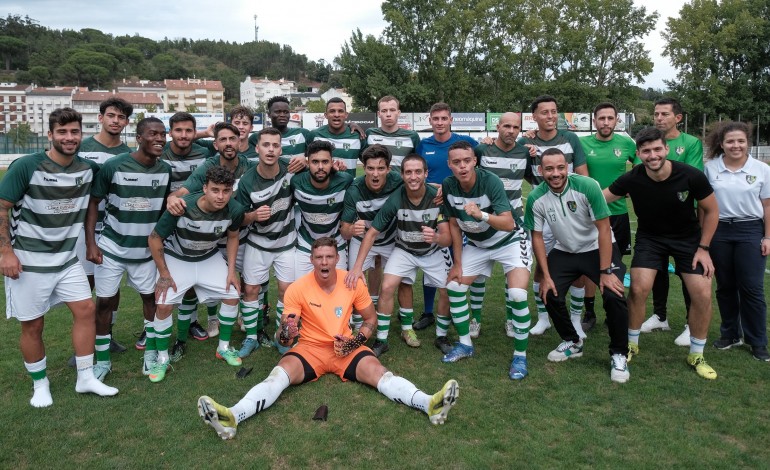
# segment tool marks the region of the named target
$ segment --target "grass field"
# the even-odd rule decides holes
[[[254,370],[245,380],[235,378],[236,369],[214,359],[215,341],[195,342],[163,383],[152,384],[141,373],[141,353],[131,347],[127,353],[113,355],[113,372],[105,381],[121,390],[113,399],[75,393],[75,372],[65,364],[72,351],[70,343],[71,316],[64,307],[47,314],[45,338],[54,406],[41,410],[30,408],[31,382],[24,369],[17,343],[20,329],[17,321],[1,322],[0,333],[6,339],[1,356],[0,418],[7,426],[0,434],[0,468],[224,468],[228,467],[281,468],[350,468],[367,466],[413,468],[552,468],[556,467],[635,468],[767,468],[769,464],[770,407],[766,398],[770,367],[752,359],[747,348],[718,352],[709,344],[705,355],[720,375],[716,381],[702,380],[685,363],[687,349],[672,344],[685,323],[678,278],[672,276],[669,308],[672,331],[642,335],[641,354],[631,363],[631,382],[620,386],[609,381],[608,337],[602,323],[604,313],[597,298],[598,325],[588,336],[584,357],[555,365],[545,357],[560,341],[554,330],[530,339],[529,358],[530,377],[517,383],[507,377],[513,341],[505,336],[502,274],[498,269],[488,288],[481,336],[476,342],[477,356],[456,364],[441,364],[439,351],[432,347],[433,329],[417,332],[424,346],[411,350],[398,339],[398,322],[391,326],[391,350],[381,358],[385,366],[432,394],[450,377],[460,382],[460,398],[444,426],[432,427],[424,414],[391,402],[372,389],[326,376],[315,383],[288,389],[274,406],[240,425],[235,441],[222,442],[197,416],[196,399],[204,393],[229,406],[269,373],[279,358],[275,349],[259,349],[243,363]],[[141,305],[131,288],[124,288],[115,338],[130,347],[141,327]],[[328,422],[311,421],[315,409],[325,403],[329,408]],[[709,340],[718,338],[719,314],[716,305]],[[421,311],[421,294],[416,292],[416,311]],[[236,345],[244,336],[240,332],[233,334]]]

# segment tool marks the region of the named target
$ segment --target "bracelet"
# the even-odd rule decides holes
[[[481,221],[484,222],[488,222],[490,217],[489,213],[481,211]]]
[[[699,248],[703,250],[708,252],[710,248],[710,246],[706,245],[699,244],[698,247]]]
[[[766,237],[762,237],[761,239],[761,242],[766,240],[770,240],[770,237],[764,236]]]

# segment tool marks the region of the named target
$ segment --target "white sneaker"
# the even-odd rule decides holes
[[[577,358],[583,356],[583,344],[582,340],[579,344],[574,343],[571,341],[563,341],[559,346],[548,354],[547,359],[552,362],[561,362],[573,358]]]
[[[660,319],[657,314],[653,314],[650,318],[643,322],[640,329],[640,332],[645,333],[649,333],[655,330],[667,331],[671,329],[670,328],[667,319],[662,321]]]
[[[470,320],[469,331],[470,337],[474,339],[479,337],[481,325],[476,319],[472,319]]]
[[[578,315],[571,315],[571,321],[576,332],[581,340],[586,338],[587,336],[582,327],[581,317]]]
[[[630,379],[630,375],[627,364],[627,360],[625,356],[621,354],[613,354],[611,360],[611,381],[619,383],[625,383]]]
[[[515,337],[515,331],[514,324],[513,320],[506,320],[505,327],[506,335],[511,338]]]
[[[215,337],[219,335],[219,323],[218,319],[213,318],[208,320],[207,328],[207,332],[209,337]]]
[[[678,346],[690,346],[690,336],[689,325],[685,325],[684,331],[675,339],[674,343]]]
[[[551,328],[551,323],[547,316],[543,318],[539,318],[538,321],[534,327],[530,329],[530,335],[542,335],[547,329]]]

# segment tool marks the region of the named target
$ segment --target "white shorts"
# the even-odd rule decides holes
[[[240,243],[237,251],[236,262],[236,272],[243,273],[245,252],[246,242]],[[227,256],[226,247],[220,247],[219,250],[223,258],[227,261]]]
[[[372,246],[365,259],[362,270],[364,272],[374,267],[375,263],[375,256],[381,256],[383,265],[386,264],[396,244],[392,243],[384,246]],[[348,258],[350,267],[347,269],[351,269],[355,263],[360,249],[361,243],[357,239],[352,238],[349,243],[349,251]]]
[[[185,294],[190,288],[194,288],[199,303],[205,303],[209,300],[238,299],[239,295],[235,287],[231,285],[228,291],[226,286],[228,271],[228,267],[224,258],[216,254],[207,259],[193,262],[184,261],[169,255],[164,256],[170,273],[177,287],[176,293],[171,287],[167,292],[165,300],[157,304],[170,305],[180,304]]]
[[[524,268],[531,272],[532,262],[532,249],[530,239],[525,239],[494,249],[481,248],[470,245],[464,246],[462,254],[462,260],[463,276],[475,276],[487,278],[491,277],[493,267],[495,262],[499,262],[502,266],[505,274],[516,268]]]
[[[311,262],[310,253],[298,249],[296,250],[295,265],[295,279],[313,271],[314,268]],[[338,251],[339,256],[339,260],[336,265],[336,269],[347,270],[348,268],[348,260],[347,249]]]
[[[81,230],[78,237],[75,248],[76,254],[80,262],[83,267],[85,274],[89,276],[94,275],[95,269],[95,265],[91,261],[87,260],[87,249],[85,239],[84,230]],[[96,234],[96,240],[98,241],[99,234]]]
[[[282,282],[293,282],[295,279],[295,268],[296,248],[278,252],[263,251],[247,243],[245,251],[244,258],[246,262],[244,270],[241,273],[246,284],[253,285],[261,285],[269,281],[269,276],[270,268],[273,267],[276,279]]]
[[[80,263],[76,263],[61,272],[53,273],[21,272],[18,279],[4,278],[4,282],[6,294],[6,318],[16,318],[20,321],[28,321],[36,319],[44,315],[53,307],[61,303],[81,301],[91,298],[91,290],[86,276]]]
[[[384,269],[384,274],[389,274],[401,277],[404,284],[412,284],[416,281],[417,268],[423,269],[424,285],[440,288],[445,288],[447,283],[447,278],[452,265],[452,258],[447,248],[441,248],[432,254],[425,256],[415,256],[398,247],[395,247]]]
[[[95,265],[95,290],[97,297],[108,298],[117,294],[120,288],[120,285],[124,272],[128,273],[127,280],[127,284],[141,294],[149,294],[154,293],[157,274],[155,263],[151,260],[143,263],[126,263],[115,260],[107,256],[103,256],[102,265]]]

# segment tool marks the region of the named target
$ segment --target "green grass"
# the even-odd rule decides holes
[[[477,357],[454,364],[441,364],[439,351],[432,347],[433,329],[417,332],[424,346],[411,350],[399,340],[396,320],[391,329],[391,350],[381,358],[385,366],[432,394],[450,377],[459,380],[461,395],[445,426],[432,427],[421,412],[388,401],[373,389],[326,376],[314,383],[288,389],[271,408],[240,425],[235,441],[222,442],[197,416],[196,398],[204,393],[230,406],[267,375],[279,358],[275,349],[259,349],[244,364],[255,369],[246,379],[235,379],[236,369],[214,359],[215,341],[190,342],[187,355],[161,384],[152,384],[141,373],[141,353],[132,348],[126,353],[113,355],[114,372],[105,381],[121,390],[116,398],[104,398],[74,393],[75,371],[65,365],[72,350],[70,340],[71,316],[65,308],[53,309],[46,317],[45,340],[54,406],[39,411],[28,406],[32,384],[25,371],[17,344],[20,329],[17,321],[0,322],[0,333],[6,340],[1,356],[0,419],[6,424],[0,440],[0,468],[123,468],[154,467],[175,468],[276,467],[360,468],[364,466],[419,468],[596,467],[601,468],[727,467],[764,468],[770,459],[766,438],[770,431],[770,408],[767,404],[768,365],[752,359],[747,349],[716,351],[709,345],[705,356],[720,375],[716,381],[701,380],[685,363],[687,350],[672,343],[685,324],[678,277],[672,276],[669,308],[672,331],[642,335],[640,356],[631,363],[631,381],[624,385],[610,383],[606,332],[601,301],[597,299],[598,325],[588,336],[584,357],[555,365],[545,357],[560,341],[554,330],[530,339],[529,358],[530,376],[522,382],[509,381],[507,372],[513,345],[505,335],[502,275],[498,267],[488,289],[481,336],[476,342]],[[135,292],[125,287],[115,338],[130,347],[141,327],[141,305]],[[329,408],[328,422],[311,421],[315,409],[325,403]],[[719,314],[715,302],[710,339],[718,337]],[[418,288],[416,312],[421,310],[421,294]],[[244,337],[240,331],[233,336],[235,345]]]

